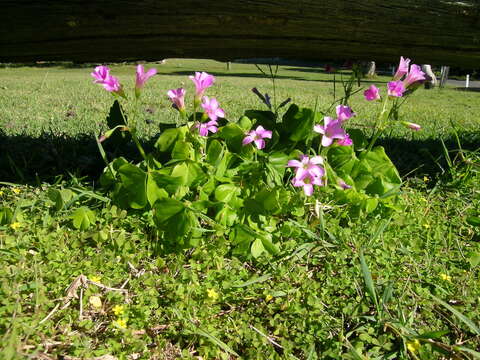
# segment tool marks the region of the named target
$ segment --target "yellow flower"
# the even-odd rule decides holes
[[[14,222],[10,224],[10,227],[14,230],[16,231],[17,230],[22,226],[20,222]]]
[[[1,189],[0,192],[0,196],[3,196],[4,193]]]
[[[451,276],[448,275],[444,273],[442,273],[439,275],[442,280],[447,281],[451,281]]]
[[[22,191],[18,188],[12,188],[12,192],[15,194],[18,194]]]
[[[424,225],[423,223],[423,228],[424,226],[427,230],[428,229],[430,228],[430,224],[425,223]]]
[[[420,349],[421,345],[418,339],[413,340],[415,341],[409,342],[407,344],[407,348],[410,352],[414,353],[418,351]]]
[[[207,296],[213,300],[215,300],[219,298],[219,294],[213,289],[208,289],[207,292]]]
[[[91,306],[97,309],[100,309],[102,306],[102,302],[100,298],[101,297],[95,296],[90,296],[89,298],[89,302]]]
[[[119,318],[113,322],[114,325],[120,328],[125,329],[127,327],[127,323],[128,319],[120,318]]]
[[[273,296],[269,294],[268,293],[265,297],[265,301],[268,302],[272,300],[273,298]]]
[[[93,276],[89,276],[89,279],[93,282],[95,282],[100,283],[101,279],[101,276],[95,275],[91,275]]]
[[[424,176],[423,179],[424,182],[428,182],[430,179],[426,176]]]
[[[113,313],[117,316],[124,314],[125,310],[124,306],[122,305],[115,305],[112,309]]]

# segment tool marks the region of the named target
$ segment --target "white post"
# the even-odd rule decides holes
[[[465,87],[468,88],[469,88],[470,76],[468,73],[466,76],[466,80]]]

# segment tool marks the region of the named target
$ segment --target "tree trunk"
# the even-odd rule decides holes
[[[375,61],[370,61],[372,62],[369,62],[368,70],[366,76],[370,78],[372,78],[376,76],[376,65]]]
[[[480,2],[476,0],[449,1],[437,0],[297,0],[232,0],[212,1],[178,0],[174,2],[163,0],[44,0],[40,1],[16,0],[5,0],[1,2],[0,21],[0,62],[19,62],[43,60],[60,60],[102,62],[133,60],[156,60],[171,57],[211,58],[226,61],[238,58],[276,57],[311,60],[340,60],[349,59],[396,63],[400,55],[409,56],[415,63],[444,64],[466,67],[479,67],[480,61]]]
[[[437,84],[437,80],[436,76],[432,70],[431,65],[424,64],[423,66],[422,64],[422,70],[425,74],[426,79],[424,85],[425,89],[429,89],[434,88]]]
[[[448,66],[442,66],[441,69],[441,74],[439,86],[441,88],[443,88],[446,84],[448,80],[449,71],[450,67]]]

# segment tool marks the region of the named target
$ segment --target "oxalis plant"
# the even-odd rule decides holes
[[[115,204],[121,208],[137,210],[157,232],[159,244],[157,248],[163,251],[171,251],[198,245],[205,235],[224,236],[229,240],[234,254],[257,257],[264,253],[276,255],[280,251],[282,238],[297,236],[311,227],[315,216],[321,216],[322,203],[339,204],[352,216],[364,216],[376,212],[386,214],[399,208],[398,197],[401,180],[397,170],[381,146],[375,146],[375,142],[386,128],[398,123],[398,111],[406,96],[414,91],[425,77],[417,65],[409,65],[410,60],[401,58],[399,69],[382,96],[380,89],[372,85],[364,92],[365,100],[380,103],[375,130],[370,140],[357,128],[346,133],[344,126],[353,117],[358,115],[348,106],[349,90],[339,103],[331,105],[332,115],[291,104],[283,115],[279,116],[279,108],[287,104],[289,99],[273,109],[267,94],[263,95],[256,89],[252,89],[267,106],[268,110],[247,110],[238,121],[230,121],[216,98],[210,98],[204,94],[215,82],[215,76],[199,71],[189,77],[196,86],[191,108],[186,107],[186,90],[182,88],[168,90],[167,94],[181,119],[176,125],[161,132],[151,152],[145,151],[137,135],[135,119],[136,109],[145,83],[157,72],[154,68],[146,72],[141,64],[137,66],[134,96],[129,98],[118,80],[106,66],[97,66],[91,76],[116,98],[107,119],[110,129],[98,139],[99,149],[107,165],[100,182]],[[143,160],[133,164],[123,157],[108,160],[102,142],[114,141],[125,144],[132,139]],[[414,130],[420,130],[420,126],[410,123],[401,123]],[[355,77],[355,73],[344,88],[351,90]],[[131,110],[127,117],[124,111],[129,101]]]

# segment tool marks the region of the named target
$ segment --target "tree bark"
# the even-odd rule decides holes
[[[233,0],[178,0],[174,1],[156,0],[40,0],[3,0],[0,9],[0,62],[20,62],[42,60],[105,62],[132,60],[156,60],[171,57],[211,58],[226,61],[238,58],[275,57],[310,60],[340,60],[349,59],[396,63],[400,55],[412,58],[414,62],[476,68],[480,63],[480,0],[449,1],[439,0]]]

